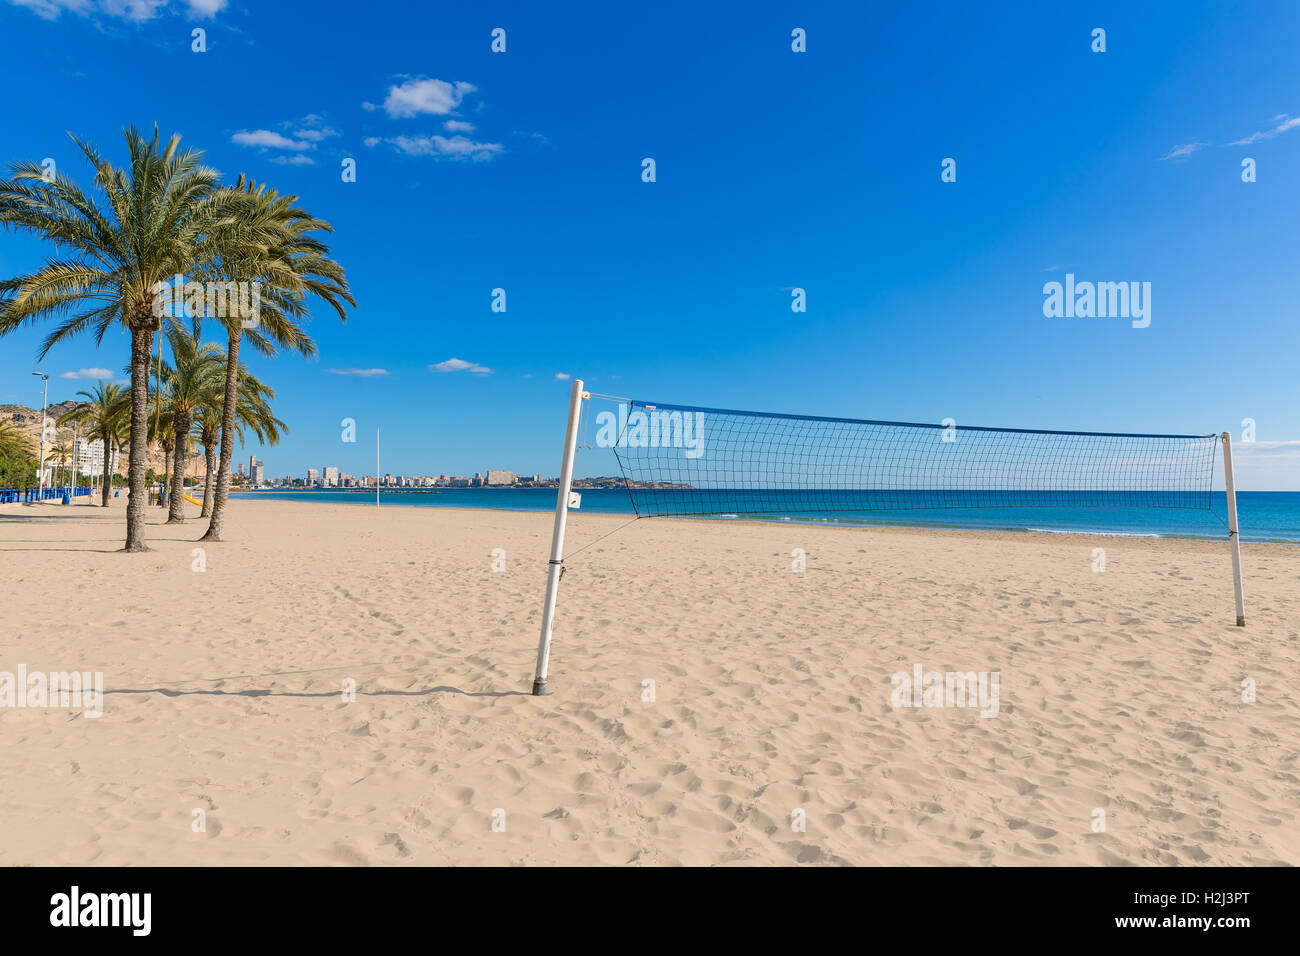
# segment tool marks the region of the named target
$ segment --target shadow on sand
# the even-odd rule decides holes
[[[112,694],[158,694],[168,697],[199,695],[222,696],[328,698],[340,696],[340,690],[316,692],[277,691],[262,689],[252,689],[236,691],[213,690],[177,690],[165,688],[140,688],[136,689],[112,689],[103,691],[105,696]],[[420,697],[438,693],[452,693],[469,697],[492,697],[531,696],[528,692],[520,691],[498,692],[472,692],[447,685],[407,691],[394,690],[386,691],[356,691],[357,697],[386,696]]]
[[[93,521],[100,525],[108,522],[124,524],[124,513],[113,509],[87,508],[89,513],[27,514],[0,511],[0,527],[23,525],[37,526],[54,522],[66,522],[71,519]],[[0,540],[0,551],[15,552],[56,552],[113,554],[123,552],[122,547],[94,548],[62,547],[57,545],[102,543],[104,539],[65,539],[53,542],[46,538],[22,539],[6,537]],[[146,515],[146,543],[196,543],[206,531],[208,519],[193,518],[182,524],[167,524],[164,515],[157,516],[162,520],[149,520],[154,516]],[[52,547],[30,548],[9,547],[10,544],[35,544],[56,545]]]

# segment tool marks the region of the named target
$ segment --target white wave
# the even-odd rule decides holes
[[[1164,537],[1157,533],[1144,533],[1109,531],[1069,530],[1037,528],[1028,527],[1027,531],[1035,533],[1081,535],[1112,537],[1159,538]]]

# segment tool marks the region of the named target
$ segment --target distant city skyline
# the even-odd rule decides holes
[[[502,469],[490,469],[484,472],[475,472],[472,476],[447,473],[414,473],[407,475],[386,472],[378,477],[380,487],[485,487],[539,484],[558,479],[540,474],[521,475]],[[375,487],[376,477],[373,473],[353,475],[334,466],[307,469],[304,475],[265,476],[264,463],[258,460],[257,467],[264,476],[251,483],[285,484],[324,488]],[[248,475],[253,475],[252,464]],[[244,474],[241,467],[239,474]]]

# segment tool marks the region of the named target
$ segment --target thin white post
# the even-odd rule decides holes
[[[1221,436],[1224,454],[1224,466],[1230,541],[1232,558],[1236,606],[1236,626],[1245,627],[1245,617],[1243,587],[1240,552],[1240,545],[1235,488],[1235,482],[1230,433],[1224,432]]]
[[[539,643],[536,673],[532,692],[534,696],[545,696],[556,598],[563,565],[563,546],[574,462],[577,448],[578,424],[584,393],[582,380],[573,380],[572,386],[555,517]]]
[[[380,433],[379,426],[376,427],[376,474],[375,478],[376,484],[376,505],[378,510],[380,503],[379,493],[380,482],[380,474],[379,470],[380,466],[380,446],[379,439]]]
[[[41,425],[40,458],[38,465],[38,503],[42,502],[45,485],[45,444],[46,422],[48,403],[48,374],[33,372],[32,374],[43,378],[44,389],[43,394],[43,404]]]

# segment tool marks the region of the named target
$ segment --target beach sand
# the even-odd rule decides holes
[[[122,555],[123,501],[111,507],[12,506],[0,510],[0,671],[102,670],[107,692],[99,719],[68,709],[0,708],[0,864],[1105,864],[1300,864],[1300,706],[1294,693],[1300,662],[1300,547],[1244,547],[1248,628],[1235,628],[1227,543],[1046,535],[828,528],[772,523],[641,520],[574,514],[558,604],[549,697],[530,697],[552,516],[543,514],[234,500],[225,544],[196,545],[206,521],[167,527],[151,508],[150,554]],[[891,675],[914,669],[999,673],[999,709],[891,707]],[[807,551],[807,572],[792,571],[794,548]],[[1096,547],[1105,548],[1106,573],[1092,571]],[[493,549],[505,549],[506,570],[492,571]],[[1255,681],[1257,700],[1242,702],[1245,678]],[[356,700],[343,701],[345,680],[356,681]],[[207,570],[192,570],[201,546]]]

